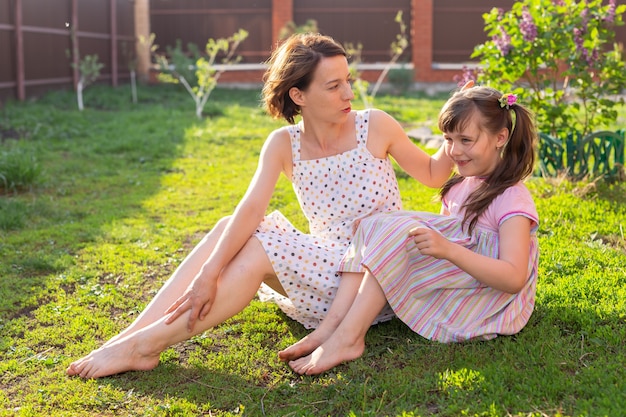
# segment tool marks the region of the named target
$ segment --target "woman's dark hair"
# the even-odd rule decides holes
[[[509,105],[501,105],[502,92],[489,87],[477,86],[456,92],[444,105],[439,115],[439,129],[443,132],[458,132],[463,130],[474,117],[479,117],[479,128],[492,134],[500,132],[503,128],[507,128],[509,132],[509,139],[501,151],[501,160],[494,170],[485,180],[469,197],[464,205],[465,209],[464,222],[469,222],[468,229],[473,230],[479,217],[487,208],[495,198],[507,189],[532,174],[535,161],[535,145],[537,141],[537,134],[532,113],[525,107],[516,103]],[[439,193],[442,199],[454,185],[462,181],[465,178],[456,173],[444,185]]]
[[[274,118],[283,118],[293,125],[295,116],[300,115],[300,107],[293,102],[289,95],[289,91],[293,86],[305,91],[310,84],[315,70],[323,57],[331,57],[340,55],[347,56],[343,46],[330,37],[313,33],[305,33],[292,35],[274,51],[268,61],[269,67],[263,77],[264,84],[262,92],[262,102],[269,114]]]

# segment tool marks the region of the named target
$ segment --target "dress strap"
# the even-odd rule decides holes
[[[367,146],[368,132],[370,113],[370,109],[363,110],[357,111],[355,118],[355,127],[357,143],[357,146],[361,148]]]
[[[287,128],[290,138],[291,147],[292,151],[292,162],[300,161],[301,157],[301,146],[300,137],[301,131],[299,123],[294,125],[288,125]]]

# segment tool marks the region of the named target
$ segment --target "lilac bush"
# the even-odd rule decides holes
[[[462,83],[471,78],[476,79],[479,83],[492,85],[498,89],[516,94],[536,112],[539,130],[557,137],[561,133],[573,130],[586,134],[609,125],[616,120],[617,114],[615,106],[624,102],[621,95],[626,87],[626,69],[620,45],[614,44],[614,28],[623,24],[622,14],[626,11],[626,5],[617,5],[615,0],[609,0],[607,5],[601,0],[576,1],[572,0],[523,0],[515,3],[508,12],[496,7],[484,15],[486,32],[489,40],[475,48],[472,57],[480,59],[480,66],[472,73],[467,67],[457,81]]]

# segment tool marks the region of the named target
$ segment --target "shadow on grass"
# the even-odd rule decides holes
[[[275,335],[266,335],[264,357],[245,353],[249,346],[246,340],[226,340],[224,350],[197,348],[194,360],[168,357],[153,371],[128,373],[104,380],[119,390],[155,400],[165,408],[236,413],[244,407],[247,415],[348,415],[352,412],[376,415],[400,415],[404,412],[414,412],[420,415],[484,415],[528,415],[532,413],[575,415],[618,415],[626,406],[626,400],[620,394],[626,387],[622,379],[626,350],[619,340],[624,340],[623,319],[617,313],[600,319],[593,311],[564,306],[560,308],[538,306],[526,328],[515,336],[500,336],[494,340],[447,344],[429,341],[415,334],[397,319],[374,326],[367,335],[367,350],[361,358],[339,366],[319,376],[299,376],[272,357],[280,348]],[[285,321],[286,334],[299,339],[307,333],[300,325],[278,313],[276,319]],[[216,364],[216,356],[221,358],[218,362],[230,366],[229,372]]]
[[[366,351],[362,358],[336,368],[333,372],[342,373],[344,377],[335,384],[348,380],[352,382],[339,390],[328,386],[325,398],[333,397],[333,407],[345,416],[349,410],[375,409],[377,415],[400,415],[405,411],[414,411],[420,415],[527,415],[534,412],[555,415],[561,411],[565,415],[619,415],[626,405],[626,400],[620,393],[626,389],[622,376],[626,360],[626,350],[622,342],[626,336],[623,319],[617,311],[603,318],[591,309],[581,311],[575,307],[563,306],[559,308],[538,306],[526,328],[515,336],[500,336],[494,340],[447,344],[429,341],[413,333],[398,320],[376,326],[369,332]],[[332,413],[332,407],[322,411]]]
[[[86,284],[95,272],[76,265],[78,253],[101,239],[110,225],[122,219],[141,216],[143,202],[162,190],[161,177],[172,171],[172,165],[181,151],[186,128],[197,120],[168,106],[168,99],[175,92],[168,90],[147,90],[144,99],[156,104],[126,105],[114,112],[89,109],[79,113],[74,107],[74,95],[68,92],[53,93],[36,102],[7,104],[2,110],[2,119],[10,121],[12,129],[23,133],[23,138],[5,146],[21,146],[36,154],[43,173],[39,182],[31,191],[1,197],[0,208],[8,208],[1,215],[10,215],[13,226],[0,231],[0,316],[4,321],[31,316],[33,310],[75,292],[77,286]],[[117,100],[120,92],[108,87],[92,91],[104,102]]]
[[[173,364],[163,364],[154,370],[147,373],[131,373],[107,379],[107,383],[119,390],[126,392],[131,391],[137,396],[150,398],[150,403],[159,404],[158,408],[174,410],[191,410],[203,413],[221,411],[237,414],[245,408],[246,415],[262,415],[258,412],[263,408],[263,399],[266,393],[267,389],[234,373],[226,373],[222,371],[215,371],[199,368],[188,368]]]

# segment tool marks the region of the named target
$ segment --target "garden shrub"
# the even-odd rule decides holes
[[[580,162],[580,158],[598,159],[602,153],[584,154],[583,144],[593,132],[606,129],[616,122],[618,106],[624,104],[623,93],[626,86],[626,71],[621,46],[614,43],[615,27],[623,24],[623,15],[626,5],[617,5],[615,0],[611,0],[605,5],[602,0],[523,0],[515,2],[509,12],[496,7],[484,15],[485,30],[490,39],[475,47],[472,57],[480,59],[480,64],[475,71],[465,71],[462,82],[469,78],[476,79],[479,83],[494,86],[502,91],[514,93],[535,112],[539,131],[555,139],[555,143],[543,140],[539,146],[561,146],[560,150],[545,153],[558,153],[562,151],[566,170],[573,172],[574,167],[568,165],[568,161]],[[586,166],[600,166],[610,161],[590,161]],[[565,143],[567,137],[575,139],[573,145]],[[608,171],[615,172],[615,166],[607,166]],[[576,155],[567,152],[576,149]],[[616,149],[624,149],[622,144]],[[617,160],[624,159],[619,154]]]

